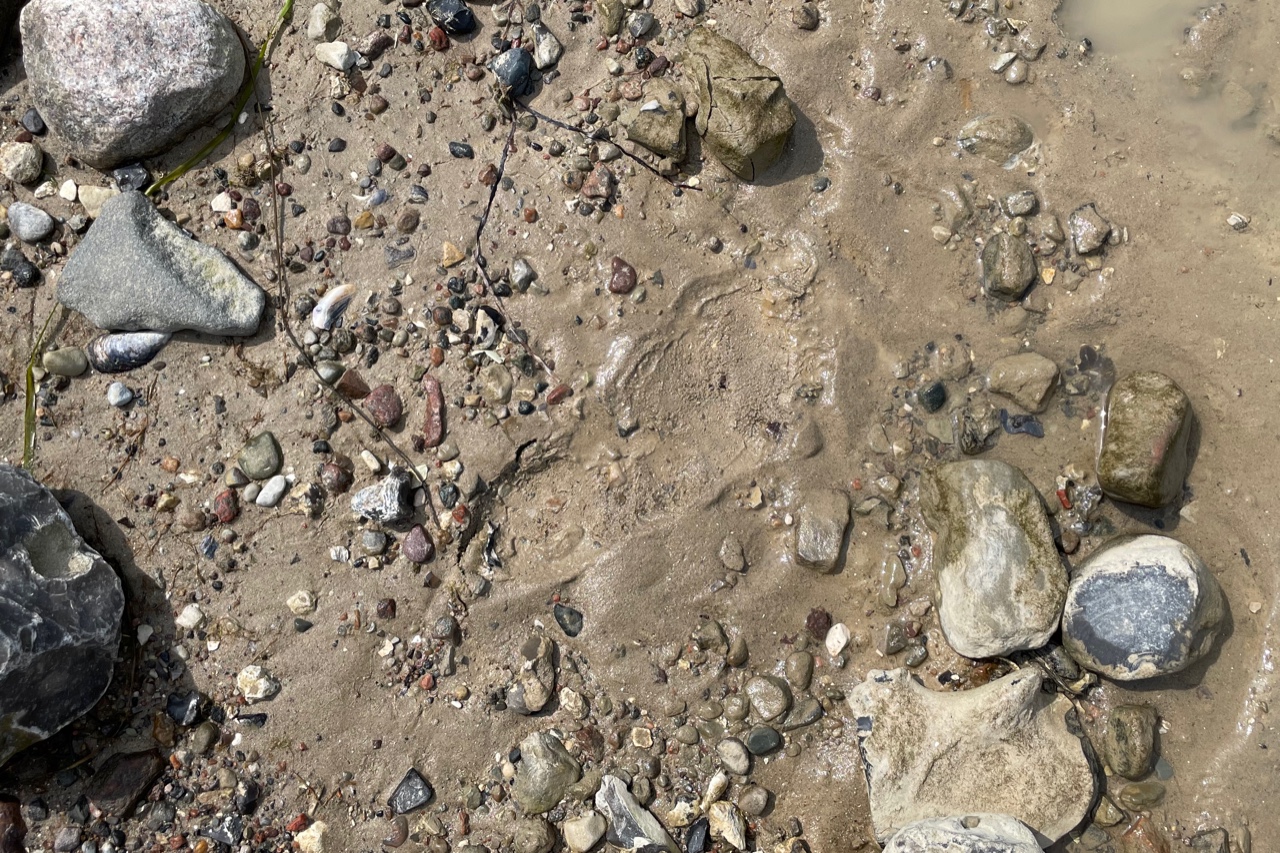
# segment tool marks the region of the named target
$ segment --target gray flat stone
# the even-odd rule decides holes
[[[118,647],[124,599],[121,583],[113,568],[82,540],[54,495],[17,467],[0,464],[0,766],[21,750],[53,734],[95,706],[109,684]]]
[[[581,768],[577,761],[570,756],[560,740],[548,732],[533,732],[520,743],[521,758],[512,790],[512,796],[526,814],[540,814],[550,811],[563,799],[569,788],[581,778]]]
[[[805,494],[797,513],[795,540],[795,558],[798,564],[823,573],[834,572],[838,567],[846,533],[850,520],[849,496],[838,490],[815,490]]]
[[[108,330],[172,332],[185,329],[216,335],[244,336],[256,333],[265,304],[265,292],[216,249],[188,238],[178,227],[162,217],[151,202],[139,192],[129,192],[109,199],[84,239],[72,253],[58,282],[57,297],[62,304],[83,314],[96,325]]]

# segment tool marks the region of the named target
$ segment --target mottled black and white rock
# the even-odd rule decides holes
[[[1019,469],[996,460],[968,460],[947,464],[922,479],[920,496],[925,518],[935,537],[934,564],[937,580],[937,604],[941,626],[948,642],[958,653],[976,659],[1042,647],[1056,630],[1067,588],[1067,572],[1056,549],[1045,510],[1036,489]]]
[[[111,330],[170,332],[187,329],[214,335],[244,336],[256,333],[265,304],[265,293],[216,249],[188,238],[178,227],[162,217],[151,202],[139,192],[117,194],[103,205],[102,211],[84,239],[71,254],[58,283],[57,297],[62,304],[83,314],[98,327]]]
[[[1191,428],[1192,411],[1189,398],[1171,378],[1159,372],[1147,371],[1126,375],[1115,382],[1108,394],[1103,434],[1096,465],[1099,483],[1105,493],[1115,499],[1150,507],[1164,506],[1181,495],[1189,464],[1187,449]]]
[[[407,814],[423,807],[429,803],[434,795],[433,788],[416,768],[410,768],[397,786],[388,800],[388,804],[394,814],[399,815]]]
[[[463,35],[471,33],[476,27],[476,19],[470,8],[461,0],[430,0],[427,4],[427,10],[432,20],[450,35]]]
[[[615,776],[605,775],[602,779],[595,797],[596,808],[604,815],[608,823],[607,838],[609,843],[623,850],[630,850],[636,853],[681,853],[671,837],[658,820],[638,803],[623,781]]]
[[[353,512],[370,520],[388,523],[396,523],[406,520],[412,516],[413,508],[413,487],[409,474],[403,470],[395,469],[379,483],[360,490],[352,497],[351,506]]]
[[[961,816],[921,820],[911,824],[898,831],[884,847],[884,853],[997,853],[1041,853],[1041,848],[1034,835],[1023,823],[1007,815],[970,814]]]
[[[1062,619],[1063,646],[1082,666],[1118,681],[1138,680],[1182,671],[1211,649],[1224,615],[1224,599],[1217,581],[1199,556],[1184,544],[1166,536],[1146,535],[1113,539],[1096,550],[1073,571]]]
[[[233,25],[219,12],[199,0],[172,0],[158,5],[147,0],[113,0],[107,4],[87,0],[32,0],[21,13],[23,60],[31,91],[42,117],[82,161],[101,169],[163,151],[217,115],[239,91],[245,72],[245,53]]]
[[[27,746],[48,737],[92,708],[109,684],[118,647],[124,599],[121,583],[113,568],[77,534],[69,517],[50,492],[17,467],[0,464],[0,766]]]
[[[570,786],[581,778],[581,766],[568,752],[559,738],[548,732],[533,732],[520,743],[520,761],[512,789],[512,796],[526,814],[540,814],[550,811],[563,799]]]
[[[1043,693],[1041,671],[1029,667],[974,689],[954,693],[931,691],[915,680],[908,670],[869,671],[866,680],[850,691],[848,701],[855,719],[858,743],[868,784],[875,837],[883,841],[916,821],[943,815],[1009,814],[1053,842],[1072,830],[1090,813],[1097,784],[1081,740],[1068,727],[1066,717],[1073,707],[1066,697]]]

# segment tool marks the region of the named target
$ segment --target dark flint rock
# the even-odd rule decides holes
[[[473,32],[476,28],[476,19],[471,10],[460,0],[429,0],[427,7],[428,13],[434,22],[451,35],[464,35]]]
[[[89,782],[86,789],[88,798],[94,807],[108,816],[119,818],[127,817],[134,806],[167,764],[156,749],[146,751],[115,754],[108,759]]]
[[[1024,239],[1002,232],[988,241],[982,252],[983,278],[984,287],[988,296],[1007,302],[1014,302],[1021,298],[1036,277],[1036,263],[1031,248]]]
[[[422,775],[415,768],[410,768],[389,799],[388,804],[394,813],[398,815],[410,813],[428,804],[431,800],[434,794],[432,787]]]
[[[178,724],[184,726],[193,726],[199,721],[202,702],[202,698],[199,692],[194,690],[185,694],[171,693],[168,698],[166,709],[169,716]]]
[[[601,780],[600,786],[595,796],[595,806],[608,820],[607,841],[616,847],[638,853],[680,853],[679,849],[668,833],[653,815],[640,805],[621,779],[606,774]]]
[[[533,56],[525,48],[516,47],[507,50],[491,61],[488,66],[500,83],[512,96],[519,97],[529,94],[533,86],[531,76],[534,66]]]
[[[409,475],[401,470],[394,470],[379,483],[362,489],[353,496],[351,503],[352,511],[370,520],[388,523],[394,523],[406,520],[412,515],[413,509],[412,498],[413,488]]]
[[[22,749],[53,734],[95,706],[110,681],[119,641],[125,595],[115,571],[99,554],[84,543],[56,498],[26,473],[13,466],[0,464],[0,766]]]
[[[574,608],[556,602],[553,609],[555,619],[567,636],[572,637],[578,636],[583,629],[583,614]]]

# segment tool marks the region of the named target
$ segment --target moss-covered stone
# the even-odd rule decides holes
[[[680,90],[665,80],[652,80],[646,88],[643,103],[623,116],[628,138],[662,157],[670,157],[678,161],[683,160],[686,152],[684,97]]]
[[[686,45],[689,53],[687,69],[697,89],[700,105],[695,125],[711,154],[742,179],[754,180],[778,159],[795,123],[795,116],[780,79],[772,70],[758,63],[739,45],[703,27],[697,27],[688,34]]]
[[[1112,388],[1108,398],[1104,431],[1097,459],[1098,480],[1105,493],[1115,499],[1149,507],[1165,506],[1180,495],[1188,469],[1187,446],[1191,425],[1191,404],[1185,393],[1172,379],[1158,372],[1141,372],[1122,377]]]

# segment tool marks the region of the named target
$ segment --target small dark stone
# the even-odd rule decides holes
[[[410,768],[389,799],[388,804],[395,815],[408,814],[428,804],[434,795],[434,791],[425,778],[415,768]]]
[[[394,619],[397,611],[396,602],[394,598],[383,598],[378,601],[376,607],[376,613],[379,619]]]
[[[331,462],[324,464],[321,468],[321,481],[326,490],[331,494],[340,494],[346,492],[351,486],[353,481],[352,474],[345,468],[335,463]]]
[[[532,55],[523,48],[517,47],[505,51],[491,61],[488,66],[503,87],[516,97],[527,95],[532,88],[532,73],[534,66]]]
[[[112,174],[121,192],[139,191],[147,187],[151,182],[151,176],[148,170],[140,162],[122,166],[113,170]]]
[[[347,144],[345,140],[341,138],[333,138],[328,145],[328,151],[331,153],[339,153],[345,151]]]
[[[105,814],[119,818],[127,817],[130,811],[167,764],[156,749],[146,751],[115,754],[108,759],[89,782],[86,788],[89,799],[96,808]]]
[[[336,235],[346,235],[350,234],[352,226],[351,221],[346,215],[336,215],[328,220],[326,227],[328,233]]]
[[[686,835],[686,847],[687,853],[706,853],[710,848],[710,836],[709,821],[707,817],[699,817],[689,828]]]
[[[761,756],[769,754],[779,748],[782,743],[782,737],[778,731],[769,726],[760,725],[754,728],[745,736],[744,742],[748,750],[752,755]]]
[[[202,698],[199,692],[194,690],[184,694],[171,693],[168,698],[166,709],[169,716],[178,724],[184,726],[193,726],[199,721],[202,702]]]
[[[29,108],[23,115],[20,120],[20,125],[35,136],[42,136],[47,130],[45,123],[36,108]]]
[[[252,779],[242,779],[237,784],[233,796],[233,804],[240,815],[251,815],[256,809],[260,800],[261,790],[260,784]]]
[[[442,504],[445,509],[451,509],[457,504],[460,494],[457,486],[451,483],[445,483],[439,489],[439,496]]]
[[[452,141],[448,143],[448,148],[451,155],[456,158],[474,159],[474,150],[472,146],[467,143]]]
[[[555,619],[567,636],[572,637],[578,636],[584,628],[583,614],[576,609],[556,602],[553,609]]]
[[[938,411],[946,402],[947,394],[944,384],[939,381],[931,384],[918,392],[918,400],[926,412],[931,413]]]
[[[304,633],[313,627],[313,623],[306,619],[298,616],[294,621],[295,632]]]
[[[474,15],[462,0],[430,0],[427,4],[427,11],[433,21],[450,35],[464,35],[473,32],[476,28],[476,20]]]
[[[607,289],[613,294],[624,295],[629,294],[636,286],[637,275],[635,268],[619,257],[614,256],[611,261],[611,274]]]

